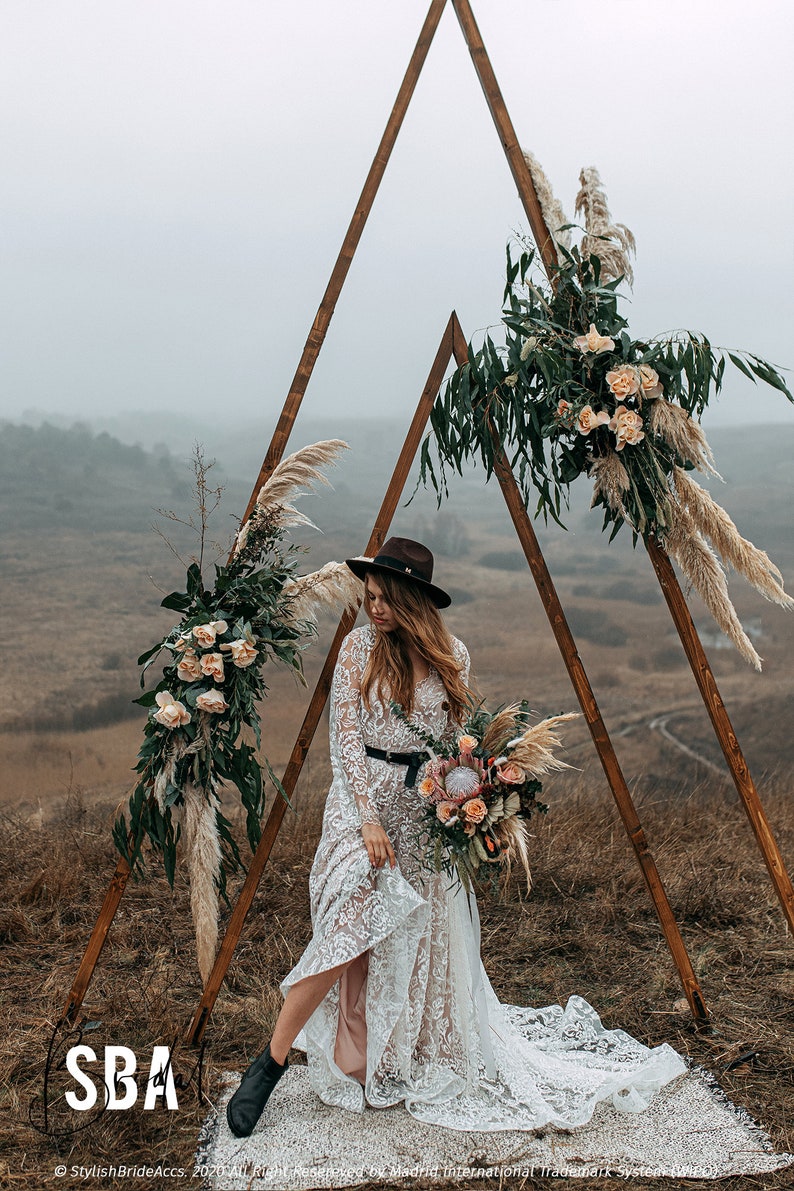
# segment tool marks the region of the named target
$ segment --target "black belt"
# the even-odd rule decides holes
[[[424,751],[406,753],[380,749],[365,745],[365,751],[367,755],[375,759],[384,760],[390,763],[407,766],[405,781],[406,787],[410,788],[415,785],[419,769],[430,758],[430,754]]]

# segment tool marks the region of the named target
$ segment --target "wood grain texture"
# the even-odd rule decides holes
[[[506,454],[497,441],[495,452],[495,473],[559,649],[586,721],[608,783],[644,878],[684,992],[695,1020],[702,1023],[709,1019],[704,997],[690,960],[632,798],[549,571]],[[453,348],[458,366],[466,362],[468,350],[467,343],[456,316],[453,325]]]
[[[63,1019],[65,1023],[73,1023],[81,1006],[107,938],[108,933],[127,885],[131,870],[126,860],[122,856],[118,862],[84,953],[63,1011]]]
[[[307,339],[288,394],[242,520],[246,521],[250,515],[258,493],[282,458],[296,417],[304,396],[355,253],[359,243],[398,135],[447,0],[432,0],[430,7],[355,209]]]
[[[237,900],[202,997],[187,1033],[187,1040],[194,1045],[199,1045],[238,942],[244,923],[282,823],[287,807],[285,800],[277,796],[266,822],[260,841],[250,865],[243,887]],[[433,363],[364,552],[369,558],[377,553],[386,537],[416,454],[436,396],[452,353],[453,312],[445,328]],[[282,779],[287,798],[291,800],[329,694],[334,669],[342,641],[355,623],[356,611],[346,611],[341,618],[305,715]]]
[[[546,224],[530,172],[527,165],[472,10],[468,0],[452,0],[453,5],[487,103],[501,142],[536,243],[547,272],[556,267],[557,261],[556,249]]]
[[[794,890],[781,853],[765,814],[758,792],[728,714],[684,596],[670,560],[666,553],[654,539],[646,541],[646,547],[711,722],[749,820],[789,926],[794,932]]]

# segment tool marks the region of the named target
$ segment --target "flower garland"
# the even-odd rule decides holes
[[[159,683],[135,701],[149,711],[136,767],[138,779],[129,802],[129,819],[121,813],[112,830],[116,847],[135,873],[141,869],[144,841],[162,855],[166,877],[173,886],[180,837],[185,848],[200,971],[205,984],[214,960],[218,929],[218,893],[225,897],[227,874],[241,866],[241,857],[228,820],[221,811],[220,794],[223,784],[236,788],[245,811],[247,839],[253,851],[259,843],[265,800],[260,757],[278,793],[287,797],[267,758],[260,755],[261,731],[258,703],[268,693],[262,670],[268,660],[283,662],[302,680],[301,651],[314,630],[311,605],[322,603],[356,605],[358,586],[344,565],[332,563],[313,575],[295,578],[300,549],[284,542],[287,525],[310,523],[289,504],[297,489],[325,479],[319,467],[332,462],[346,444],[333,440],[307,447],[282,462],[260,492],[252,516],[239,532],[234,554],[227,566],[216,566],[213,589],[205,588],[199,564],[188,567],[185,591],[168,594],[161,605],[182,614],[180,622],[139,659],[143,687],[147,670],[163,651],[168,656]]]
[[[727,360],[752,381],[762,381],[794,400],[779,371],[757,355],[714,349],[705,336],[688,332],[642,340],[631,337],[618,307],[617,290],[634,237],[621,225],[612,225],[596,172],[584,171],[577,206],[591,222],[580,247],[566,247],[563,226],[556,238],[558,265],[549,280],[538,271],[535,251],[523,248],[517,261],[507,249],[507,278],[502,319],[504,344],[497,346],[489,334],[480,349],[469,346],[468,359],[451,377],[430,413],[433,435],[422,444],[421,478],[432,483],[440,500],[446,492],[445,467],[461,472],[464,461],[479,458],[491,476],[498,451],[506,450],[527,506],[534,486],[538,496],[535,512],[559,521],[569,485],[583,473],[594,481],[592,506],[602,506],[611,539],[626,522],[636,538],[655,538],[668,551],[703,598],[712,615],[747,660],[760,670],[760,659],[743,630],[728,595],[722,563],[734,566],[768,599],[790,609],[794,602],[783,590],[781,573],[766,554],[741,537],[731,519],[690,475],[693,468],[716,475],[712,453],[697,419],[722,385]]]
[[[428,748],[432,754],[417,789],[426,801],[422,822],[426,846],[425,863],[431,871],[447,873],[469,890],[486,864],[491,881],[508,876],[515,860],[521,862],[530,889],[527,822],[533,813],[547,813],[548,807],[537,799],[543,788],[538,776],[550,770],[569,767],[553,755],[560,742],[555,730],[559,724],[578,717],[578,712],[552,717],[530,727],[528,704],[524,701],[491,713],[481,704],[471,705],[461,731],[455,738],[436,738],[411,722],[400,705],[392,702],[392,710]]]

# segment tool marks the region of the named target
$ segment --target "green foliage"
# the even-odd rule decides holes
[[[723,384],[726,358],[752,381],[763,381],[794,400],[779,371],[756,355],[715,350],[705,336],[687,331],[668,338],[634,340],[618,307],[617,280],[602,284],[597,256],[581,257],[574,247],[549,281],[538,270],[534,251],[522,250],[516,261],[507,247],[507,276],[502,317],[504,344],[497,345],[488,333],[479,349],[469,345],[467,362],[456,370],[435,402],[431,415],[432,435],[423,441],[420,478],[433,486],[440,503],[447,491],[447,468],[462,474],[464,462],[480,460],[490,478],[498,455],[505,451],[527,506],[561,524],[570,484],[582,473],[590,474],[596,461],[617,452],[629,478],[619,511],[598,494],[595,503],[604,505],[604,522],[614,536],[625,518],[643,536],[664,530],[669,492],[667,481],[674,465],[691,467],[663,437],[651,433],[645,420],[650,404],[662,394],[696,420]],[[658,382],[622,398],[613,392],[606,374],[622,367],[653,370]],[[595,353],[575,344],[592,327],[613,345]],[[616,411],[627,411],[638,432],[623,441],[617,435]],[[604,419],[585,434],[577,421],[585,408]]]
[[[246,816],[247,838],[253,851],[259,842],[265,797],[260,760],[264,763],[279,794],[285,794],[267,759],[257,755],[261,740],[258,703],[268,693],[262,670],[269,659],[288,665],[302,680],[301,647],[313,628],[308,622],[291,619],[288,583],[297,567],[299,548],[282,543],[283,528],[261,516],[252,521],[247,545],[226,565],[215,565],[215,586],[206,590],[199,565],[193,562],[187,570],[185,590],[168,594],[161,605],[182,614],[179,624],[138,659],[143,687],[147,671],[164,651],[168,656],[159,682],[135,701],[150,711],[136,766],[138,780],[129,804],[129,819],[122,813],[113,829],[114,844],[135,871],[141,869],[144,840],[162,855],[168,881],[173,882],[179,829],[175,809],[182,805],[187,784],[197,787],[212,802],[222,782],[237,787]],[[221,893],[225,893],[226,875],[240,865],[240,855],[227,820],[216,807],[216,821],[222,850]]]

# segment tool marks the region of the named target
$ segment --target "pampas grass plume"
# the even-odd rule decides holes
[[[324,607],[336,609],[356,608],[361,598],[361,582],[344,563],[329,562],[317,571],[284,584],[284,593],[288,600],[289,620],[305,619],[315,621],[318,610]]]
[[[507,743],[510,750],[509,759],[534,777],[552,770],[572,768],[554,755],[554,750],[560,748],[562,743],[556,732],[558,725],[579,718],[580,713],[567,713],[562,715],[547,718],[526,730],[521,736]]]
[[[601,266],[601,280],[605,281],[624,276],[629,284],[633,285],[634,275],[628,254],[636,252],[636,243],[632,233],[624,224],[612,223],[606,197],[598,171],[593,166],[580,171],[580,189],[576,197],[575,212],[584,216],[586,232],[581,245],[582,257],[593,255],[599,258]]]
[[[668,552],[680,567],[683,573],[700,595],[713,618],[744,658],[757,670],[761,670],[761,660],[743,629],[729,597],[725,574],[716,557],[698,530],[691,516],[684,508],[680,508],[679,515],[667,531],[665,543]]]

